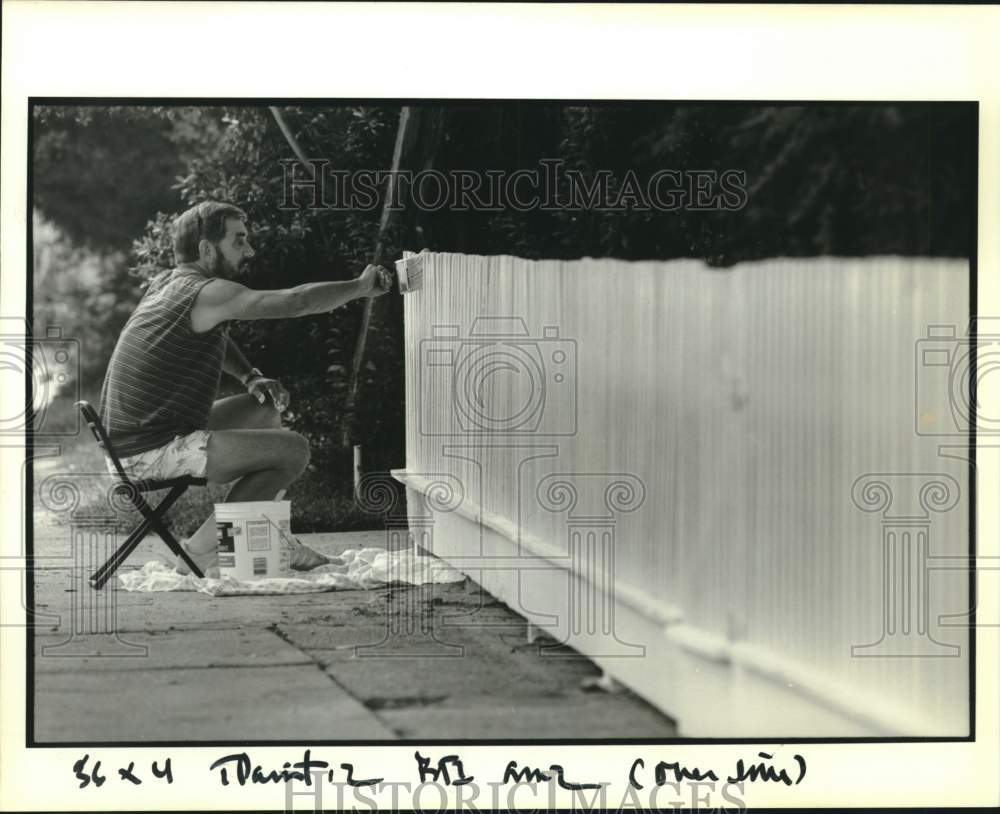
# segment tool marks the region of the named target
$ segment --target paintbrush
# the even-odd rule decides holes
[[[404,252],[404,257],[395,262],[398,283],[401,294],[406,294],[420,289],[422,283],[424,262],[424,252],[417,254],[409,252]]]

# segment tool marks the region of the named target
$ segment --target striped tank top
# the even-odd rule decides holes
[[[190,321],[190,311],[199,292],[212,278],[193,268],[183,267],[157,275],[123,329],[111,358],[101,391],[100,414],[116,451],[123,458],[163,446],[177,436],[206,428],[210,411],[218,390],[227,341],[228,325],[224,323],[203,334],[194,333]]]

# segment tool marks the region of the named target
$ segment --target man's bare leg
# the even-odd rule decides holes
[[[264,460],[245,457],[239,449],[255,443],[253,436],[242,436],[242,443],[214,444],[209,440],[207,480],[216,483],[227,483],[239,478],[226,497],[226,502],[274,499],[289,483],[282,483],[282,471],[288,467],[276,466],[266,467],[255,470],[245,470],[249,466],[259,466],[276,461],[276,455],[268,456],[267,451],[272,446],[265,441]],[[247,394],[220,399],[214,403],[207,428],[214,434],[224,430],[265,430],[280,431],[282,440],[288,440],[290,434],[298,435],[281,429],[280,415],[269,400],[261,405],[254,397]],[[214,550],[217,541],[215,520],[213,511],[187,542],[189,550],[196,554]],[[227,460],[234,465],[232,471],[244,474],[227,477],[224,464]]]
[[[208,446],[206,478],[211,483],[234,483],[226,498],[226,502],[234,502],[281,499],[289,485],[297,479],[308,463],[309,449],[307,440],[298,433],[280,428],[280,416],[271,404],[260,405],[251,396],[237,396],[216,401],[209,422],[211,433]],[[208,568],[217,562],[217,540],[215,519],[213,511],[185,545],[200,566]],[[292,536],[291,566],[298,570],[309,570],[332,560],[297,541]],[[187,573],[186,567],[179,565],[179,571]]]

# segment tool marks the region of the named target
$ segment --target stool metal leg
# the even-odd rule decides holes
[[[142,513],[144,520],[129,536],[119,549],[90,578],[90,583],[94,589],[101,589],[121,565],[145,537],[150,530],[157,532],[174,554],[180,557],[195,576],[200,578],[204,575],[161,521],[166,512],[186,490],[188,486],[176,486],[170,492],[154,509],[139,495],[132,497],[133,504]]]

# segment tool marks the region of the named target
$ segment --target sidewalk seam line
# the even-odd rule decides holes
[[[363,700],[359,698],[347,689],[334,675],[330,673],[324,664],[289,638],[278,626],[278,622],[266,628],[287,644],[295,648],[305,655],[321,672],[326,678],[348,696],[354,700],[369,714],[377,720],[385,728],[394,734],[397,739],[403,738],[401,733],[374,710],[370,709]]]

